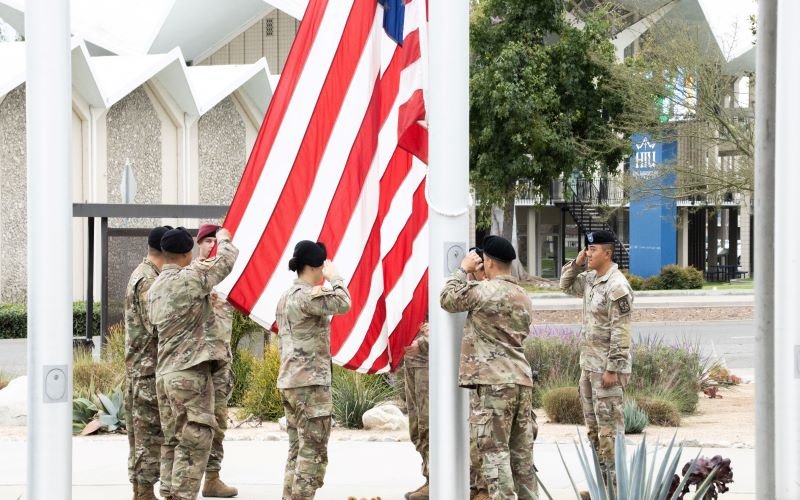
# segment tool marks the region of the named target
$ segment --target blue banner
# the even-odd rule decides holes
[[[662,176],[658,171],[658,166],[675,161],[677,154],[677,143],[655,143],[648,135],[636,135],[632,137],[633,147],[633,154],[630,160],[630,174],[645,182],[647,196],[642,196],[631,192],[630,215],[630,273],[644,277],[650,277],[659,274],[662,266],[677,263],[677,235],[676,222],[677,208],[675,200],[656,195],[661,188],[667,190],[675,184],[674,176]]]

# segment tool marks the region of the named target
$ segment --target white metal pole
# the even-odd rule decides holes
[[[469,2],[462,0],[439,0],[429,3],[429,90],[428,94],[429,144],[429,171],[428,175],[430,254],[429,280],[430,320],[430,473],[431,499],[446,500],[468,498],[468,460],[467,393],[457,385],[457,374],[464,319],[463,315],[451,315],[439,307],[439,293],[450,271],[459,266],[467,246],[468,236],[468,172],[469,42]]]
[[[25,26],[27,69],[26,104],[27,120],[27,204],[28,226],[27,252],[28,294],[28,426],[27,449],[27,500],[59,500],[71,498],[72,332],[72,240],[70,148],[71,114],[71,82],[69,0],[27,0]]]
[[[775,104],[775,93],[777,0],[760,0],[758,5],[756,89],[755,129],[756,149],[755,153],[754,268],[756,306],[755,315],[757,328],[756,339],[756,498],[775,499],[775,334],[775,262]]]
[[[795,276],[800,266],[800,231],[796,230],[797,190],[800,185],[800,171],[797,160],[797,142],[800,130],[797,119],[800,114],[800,94],[796,83],[800,81],[800,66],[797,59],[797,50],[800,45],[800,3],[795,0],[779,0],[777,14],[775,113],[775,266],[774,311],[775,315],[774,344],[775,351],[774,396],[775,422],[775,448],[776,498],[780,500],[796,500],[800,498],[800,429],[797,424],[800,419],[800,307],[800,282]]]

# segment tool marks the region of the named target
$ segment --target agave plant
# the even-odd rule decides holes
[[[635,400],[626,400],[624,406],[624,418],[625,434],[638,434],[642,432],[648,424],[649,421],[647,413],[639,407]]]
[[[575,444],[588,487],[588,492],[593,500],[682,500],[688,489],[689,478],[697,477],[695,473],[699,468],[698,459],[700,454],[684,467],[684,476],[682,481],[676,473],[679,461],[683,451],[683,446],[675,447],[675,435],[671,440],[659,462],[657,458],[659,447],[657,442],[654,451],[648,452],[646,437],[637,445],[629,463],[627,459],[625,435],[619,432],[615,441],[616,489],[607,483],[604,472],[595,451],[591,449],[591,460],[583,445]],[[702,482],[696,483],[693,500],[702,500],[714,483],[714,478],[721,465],[716,465],[707,475]],[[577,498],[582,499],[576,483],[569,471],[559,446],[558,450]],[[652,461],[648,462],[648,453],[652,453]]]
[[[125,412],[123,407],[124,399],[122,391],[117,388],[108,396],[99,392],[97,395],[102,405],[102,411],[99,417],[100,423],[110,432],[126,427],[125,416]]]

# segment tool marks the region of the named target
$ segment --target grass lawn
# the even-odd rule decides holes
[[[703,287],[704,290],[740,290],[748,290],[753,289],[753,282],[751,278],[747,280],[739,280],[735,282],[727,283],[705,283]]]

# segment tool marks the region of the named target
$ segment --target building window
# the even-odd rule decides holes
[[[265,22],[264,29],[264,33],[265,37],[270,37],[274,35],[274,19],[266,19]]]

